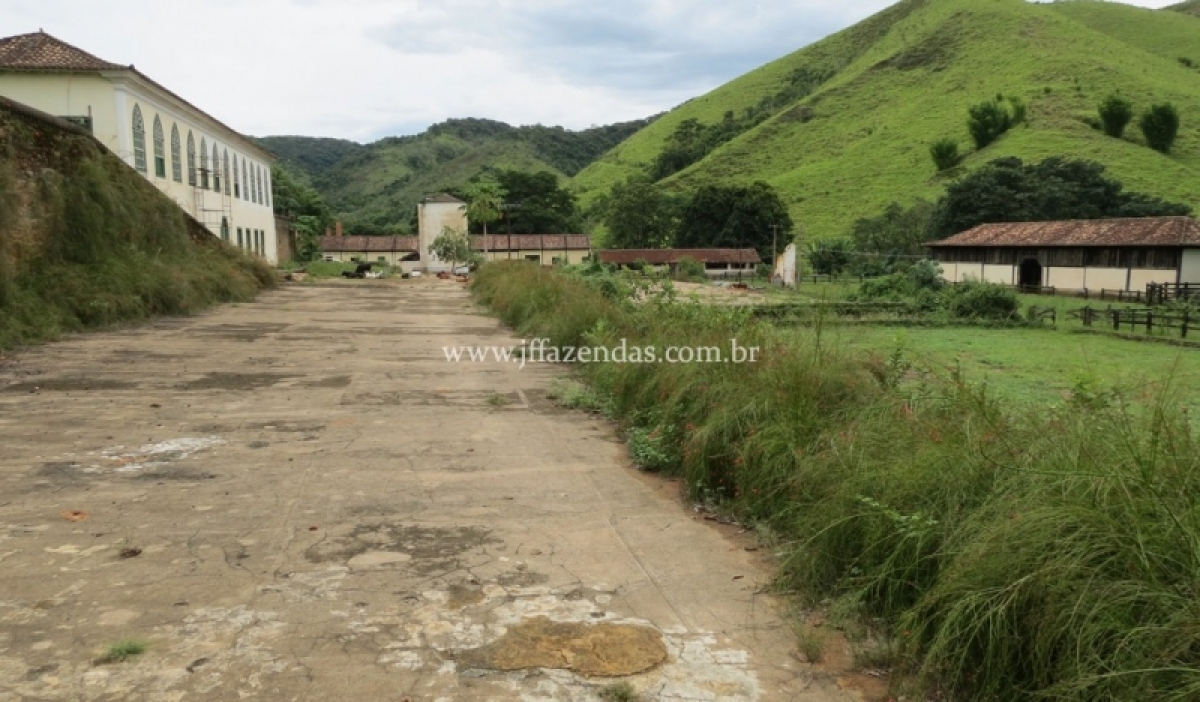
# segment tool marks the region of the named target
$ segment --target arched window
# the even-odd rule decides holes
[[[153,135],[154,155],[155,173],[156,177],[162,178],[166,178],[165,142],[163,129],[161,121],[158,115],[156,115],[153,124]]]
[[[221,239],[224,241],[229,241],[230,237],[229,223],[227,217],[223,216],[221,221],[220,232]]]
[[[250,182],[248,176],[248,164],[245,158],[243,160],[242,167],[243,195],[243,199],[248,201],[250,198]]]
[[[172,177],[175,182],[182,182],[182,163],[180,134],[177,125],[173,124],[171,135],[171,147]]]
[[[187,160],[188,184],[192,186],[196,186],[196,147],[193,133],[189,130],[187,142]]]
[[[132,115],[132,127],[134,158],[134,163],[136,170],[146,174],[147,170],[146,148],[144,123],[140,106],[135,104]]]
[[[241,198],[241,180],[239,174],[237,157],[235,152],[232,163],[234,190],[233,194],[235,198]]]
[[[219,193],[221,189],[219,151],[218,146],[214,141],[212,152],[213,189],[213,191]]]
[[[265,192],[266,198],[265,204],[269,209],[272,205],[272,195],[271,172],[269,167],[265,167],[264,170]]]
[[[265,196],[263,180],[263,170],[260,164],[256,167],[257,173],[257,179],[259,198],[259,204],[265,204]]]
[[[257,203],[258,199],[258,191],[256,183],[256,174],[257,164],[251,164],[250,169],[249,176],[250,190],[251,194],[250,196],[251,202]]]
[[[209,189],[209,174],[208,151],[206,138],[202,137],[200,144],[200,166],[199,173],[200,187],[204,189]]]
[[[230,195],[230,171],[229,154],[226,148],[223,153],[222,164],[222,168],[224,180],[224,193],[226,196]]]

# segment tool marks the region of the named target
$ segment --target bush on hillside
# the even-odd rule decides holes
[[[930,153],[939,173],[950,169],[958,165],[961,161],[963,157],[959,152],[958,144],[955,140],[948,138],[943,138],[933,143],[930,147]]]
[[[964,319],[993,320],[1011,320],[1017,315],[1019,308],[1019,299],[1013,290],[1002,285],[972,280],[968,280],[955,286],[947,286],[944,293],[946,311],[953,317]]]
[[[1118,139],[1122,137],[1126,128],[1133,118],[1133,107],[1130,102],[1116,95],[1110,95],[1099,107],[1100,118],[1104,132],[1109,136]]]
[[[1169,154],[1177,137],[1180,124],[1180,119],[1177,109],[1170,103],[1155,105],[1142,115],[1139,124],[1149,146],[1155,150],[1165,154]]]
[[[998,95],[995,99],[975,105],[969,109],[968,127],[977,148],[981,150],[993,143],[1013,127],[1024,122],[1027,115],[1027,109],[1023,101],[1014,97],[1006,99]]]

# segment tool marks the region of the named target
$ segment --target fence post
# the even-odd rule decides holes
[[[1190,310],[1185,309],[1183,313],[1182,319],[1181,332],[1181,338],[1186,339],[1187,337],[1188,330],[1190,318]]]
[[[1114,331],[1120,331],[1120,310],[1110,310],[1112,321]]]
[[[1146,327],[1146,331],[1147,335],[1151,334],[1153,326],[1153,312],[1148,310],[1147,312]]]

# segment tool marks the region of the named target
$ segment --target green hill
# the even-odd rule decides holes
[[[690,118],[707,125],[729,124],[740,133],[691,166],[663,181],[664,187],[686,191],[707,183],[766,181],[776,187],[808,238],[838,237],[859,217],[875,215],[890,202],[937,197],[947,180],[935,175],[927,146],[941,137],[955,138],[963,151],[973,149],[966,125],[967,107],[1001,94],[1020,97],[1029,107],[1029,120],[986,149],[967,156],[963,170],[1006,155],[1036,160],[1056,154],[1099,161],[1131,189],[1200,206],[1200,72],[1180,59],[1200,65],[1200,19],[1112,3],[1078,1],[1045,5],[1016,0],[905,0],[867,20],[743,76],[666,114],[581,172],[572,183],[587,205],[619,180],[648,169],[679,124]],[[1110,139],[1089,125],[1102,98],[1117,91],[1132,101],[1139,112],[1155,102],[1174,102],[1184,123],[1173,153],[1168,157],[1147,148],[1133,124],[1123,140]]]
[[[1197,16],[1200,16],[1200,0],[1187,0],[1189,1],[1172,6],[1167,9]]]
[[[530,126],[515,127],[499,122],[481,119],[457,119],[434,125],[420,135],[386,138],[365,146],[339,140],[294,137],[266,137],[258,140],[279,155],[286,165],[304,172],[338,216],[348,223],[391,232],[408,228],[418,201],[428,194],[461,185],[484,169],[512,169],[532,172],[551,171],[564,181],[652,121],[648,119],[578,131],[558,127]]]
[[[350,155],[366,148],[359,143],[343,139],[296,136],[268,136],[254,139],[257,143],[277,155],[282,162],[289,167],[292,172],[305,174],[311,177],[318,177],[327,172],[340,161]]]

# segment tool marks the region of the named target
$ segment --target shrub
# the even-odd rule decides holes
[[[1015,317],[1019,308],[1019,301],[1015,292],[1004,286],[986,282],[974,281],[967,281],[957,286],[949,286],[945,293],[947,311],[954,317],[966,319],[995,320],[1007,320]]]
[[[676,269],[676,277],[681,280],[696,281],[707,281],[706,270],[704,264],[689,257],[683,257],[678,263]]]
[[[1133,117],[1133,108],[1130,102],[1116,95],[1110,95],[1099,107],[1100,118],[1104,132],[1109,136],[1115,138],[1122,138],[1125,129]]]
[[[1178,134],[1180,120],[1177,109],[1170,103],[1155,105],[1142,115],[1139,124],[1149,146],[1155,150],[1165,154],[1169,154]]]
[[[998,96],[994,99],[974,106],[969,109],[968,127],[977,148],[981,150],[993,143],[1002,135],[1013,127],[1026,121],[1027,111],[1024,102],[1017,98],[1008,98],[1006,107],[1004,96]]]
[[[962,156],[959,152],[958,144],[955,140],[948,138],[943,138],[933,143],[930,148],[930,153],[939,173],[948,170],[958,165],[962,161]]]

